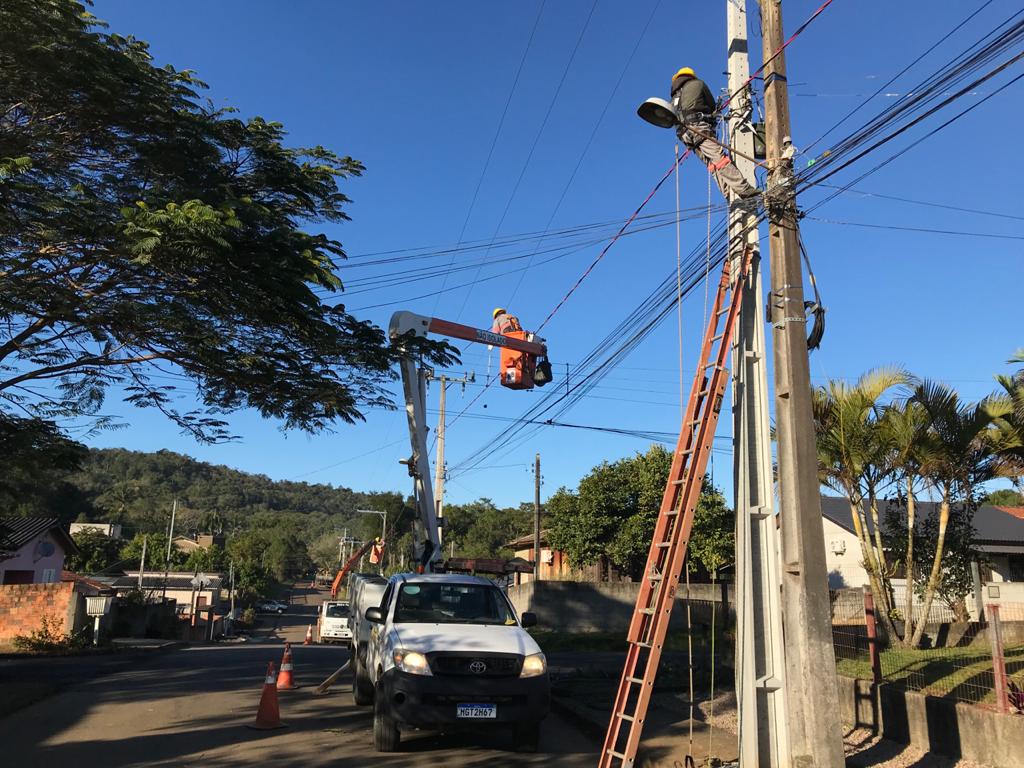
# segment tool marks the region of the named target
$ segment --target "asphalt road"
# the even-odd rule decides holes
[[[349,691],[351,677],[343,675],[328,696],[314,697],[311,689],[346,661],[347,652],[336,646],[301,646],[307,625],[314,621],[318,595],[296,593],[292,609],[282,617],[263,617],[269,622],[258,643],[190,647],[160,654],[110,660],[100,675],[74,683],[57,694],[0,720],[0,736],[4,764],[23,766],[201,766],[211,768],[222,766],[481,766],[528,765],[593,766],[597,746],[554,714],[544,722],[539,753],[528,755],[509,752],[510,734],[497,732],[453,735],[414,732],[403,735],[401,753],[377,754],[372,747],[372,716],[369,708],[355,707]],[[298,644],[293,648],[296,679],[303,689],[280,693],[281,716],[288,728],[259,732],[245,727],[254,719],[268,662],[280,663],[284,638]]]

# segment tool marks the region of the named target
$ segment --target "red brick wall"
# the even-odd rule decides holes
[[[74,591],[75,585],[72,581],[48,584],[0,585],[0,643],[9,643],[18,635],[28,635],[34,630],[40,630],[44,616],[57,620],[62,631],[68,633],[72,631],[78,596]]]

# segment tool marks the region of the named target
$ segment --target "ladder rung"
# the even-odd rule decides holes
[[[656,544],[656,547],[661,548],[666,548],[671,547],[671,542],[660,542]]]
[[[618,713],[618,712],[614,715],[622,720],[633,722],[637,719],[633,716],[627,715],[623,713]]]
[[[712,342],[718,341],[724,337],[725,333],[724,332],[721,334],[716,335],[712,338]]]
[[[626,681],[632,684],[642,684],[643,680],[640,678],[631,677],[627,676]]]
[[[655,613],[654,609],[650,608],[643,608],[638,610],[641,614],[652,615]]]
[[[673,517],[678,515],[678,511],[674,510],[670,510],[663,513],[662,514],[667,517]]]
[[[642,641],[634,641],[634,645],[645,648],[650,649],[654,648],[653,644]]]
[[[646,578],[653,581],[659,581],[663,578],[662,574],[647,574]]]
[[[626,755],[623,753],[616,752],[610,749],[606,753],[616,758],[625,759]]]

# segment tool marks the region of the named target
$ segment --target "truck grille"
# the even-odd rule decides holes
[[[522,667],[523,657],[515,654],[472,654],[450,653],[435,653],[427,655],[432,672],[436,675],[483,677],[514,677],[519,675]]]

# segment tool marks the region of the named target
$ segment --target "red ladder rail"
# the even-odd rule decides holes
[[[658,517],[628,634],[627,656],[598,765],[602,768],[632,768],[636,755],[686,554],[695,509],[699,499],[727,382],[727,362],[731,340],[742,300],[742,290],[733,290],[726,307],[726,298],[730,291],[730,263],[726,258],[703,342],[700,363],[695,376]],[[737,287],[746,279],[751,261],[751,251],[747,248],[743,255]]]

